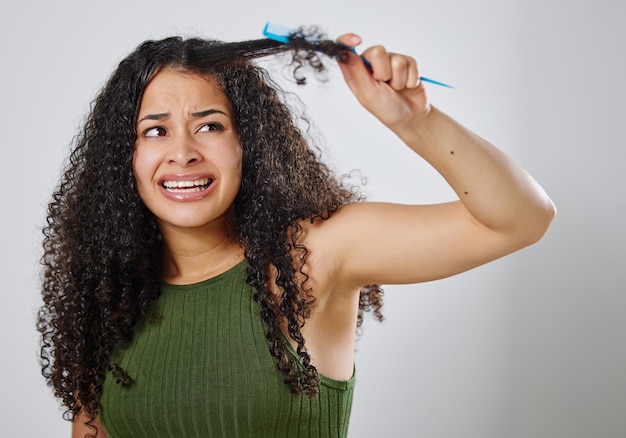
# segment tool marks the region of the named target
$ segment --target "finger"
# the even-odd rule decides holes
[[[390,62],[392,73],[392,77],[388,80],[388,84],[395,90],[401,90],[406,88],[408,78],[409,74],[409,65],[406,57],[398,55],[392,54],[390,57]]]
[[[361,44],[362,40],[361,37],[356,34],[352,33],[346,33],[348,34],[344,34],[337,38],[337,40],[339,43],[352,48],[357,46]]]
[[[336,40],[339,45],[345,46],[346,50],[342,55],[337,58],[341,64],[350,64],[354,65],[358,63],[362,63],[365,61],[358,54],[355,49],[355,47],[361,44],[361,37],[353,33],[349,33],[341,36]]]
[[[359,99],[362,97],[363,91],[374,85],[375,82],[369,69],[360,57],[354,51],[346,50],[345,56],[339,61],[339,66],[345,80],[352,92],[356,94]],[[358,35],[351,33],[340,36],[337,40],[337,42],[344,45],[349,48],[353,48],[361,43],[361,39]]]
[[[377,80],[383,82],[389,81],[392,77],[392,67],[390,61],[390,57],[386,50],[383,46],[378,45],[371,47],[364,51],[362,55],[371,65],[372,76]]]
[[[409,63],[410,64],[409,73],[407,81],[407,88],[417,88],[420,84],[420,78],[418,65],[416,60],[412,57],[408,57]]]
[[[407,88],[416,88],[419,80],[419,76],[416,62],[412,57],[399,54],[390,54],[390,61],[392,72],[392,76],[388,83],[394,90],[401,90]]]

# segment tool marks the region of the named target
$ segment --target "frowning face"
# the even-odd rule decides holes
[[[230,102],[214,79],[171,69],[164,69],[155,75],[146,88],[141,102],[136,126],[137,138],[133,161],[133,168],[140,197],[147,207],[157,218],[160,227],[191,228],[214,225],[223,226],[228,212],[240,188],[242,151],[234,122]]]

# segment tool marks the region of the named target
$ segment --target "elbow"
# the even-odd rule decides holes
[[[522,225],[523,229],[523,246],[529,246],[541,240],[550,227],[556,216],[557,212],[556,207],[552,201],[547,197],[542,204],[537,207],[529,217],[528,216]]]

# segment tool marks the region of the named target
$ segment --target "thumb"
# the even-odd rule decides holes
[[[347,47],[345,55],[338,63],[344,79],[351,90],[359,100],[364,90],[366,90],[376,82],[372,75],[370,70],[365,64],[363,59],[350,49],[352,49],[361,43],[361,39],[358,35],[350,33],[341,36],[336,40]]]

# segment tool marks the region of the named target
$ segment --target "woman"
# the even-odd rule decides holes
[[[363,52],[371,67],[345,48],[358,46],[360,37],[348,33],[337,41],[314,47],[337,57],[346,82],[361,104],[443,175],[460,198],[455,202],[436,205],[403,205],[362,202],[357,192],[336,179],[313,153],[265,72],[251,64],[248,59],[292,49],[268,40],[231,44],[174,38],[144,43],[122,62],[99,95],[49,209],[44,245],[44,304],[39,315],[43,370],[73,421],[73,436],[346,436],[354,381],[353,359],[355,331],[364,311],[371,310],[380,317],[381,291],[377,284],[417,283],[455,275],[533,243],[544,234],[555,214],[554,206],[538,184],[504,154],[430,105],[413,59],[376,46]],[[294,61],[322,67],[315,55],[298,52]]]

